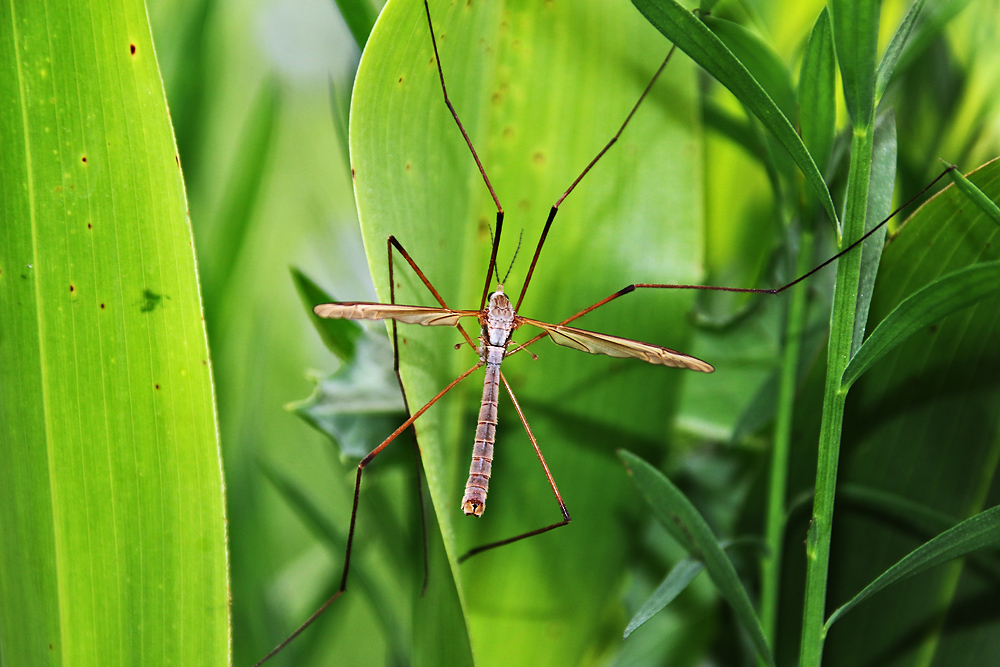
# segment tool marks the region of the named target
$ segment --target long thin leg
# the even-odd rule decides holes
[[[485,306],[492,275],[495,271],[498,248],[502,231],[504,212],[487,174],[475,149],[449,97],[447,90],[430,12],[427,0],[424,0],[424,4],[437,68],[445,103],[456,123],[474,159],[482,177],[496,206],[496,232],[494,236],[489,264],[479,310],[483,310]]]
[[[413,438],[413,448],[415,460],[414,470],[418,504],[420,509],[421,541],[424,573],[421,591],[422,598],[427,588],[429,578],[428,545],[426,514],[423,495],[421,472],[422,460],[418,437],[414,431]],[[390,287],[390,303],[395,304],[394,262],[392,254],[393,244],[397,244],[401,252],[424,283],[437,298],[443,303],[437,292],[423,273],[398,242],[391,235],[387,241],[388,267]],[[392,319],[393,359],[393,368],[404,404],[404,409],[408,418],[411,414],[408,399],[399,369],[398,323]]]
[[[561,521],[509,538],[477,547],[470,550],[458,559],[460,563],[474,555],[558,528],[567,524],[571,521],[571,517],[558,489],[553,477],[523,412],[505,376],[501,372],[500,376],[533,446],[557,501],[563,517]]]
[[[443,298],[402,245],[394,236],[390,235],[387,240],[387,245],[390,287],[390,300],[391,304],[396,304],[394,292],[395,287],[393,265],[393,247],[400,253],[440,305],[444,308],[450,309]],[[477,347],[460,322],[457,326],[468,344],[476,351]],[[395,322],[393,321],[394,348],[398,349]],[[395,368],[398,375],[398,355]]]
[[[519,310],[549,230],[561,204],[582,180],[592,168],[617,141],[636,112],[669,62],[676,49],[676,45],[673,45],[661,65],[653,76],[618,130],[571,184],[551,208],[542,232],[514,309],[515,311]]]
[[[291,634],[253,666],[258,667],[267,661],[279,652],[314,622],[346,589],[356,525],[361,479],[365,467],[429,408],[463,380],[483,365],[480,361],[451,382],[409,418],[359,462],[357,471],[351,516],[341,581],[338,591],[326,601],[301,625]]]
[[[798,284],[857,247],[886,224],[902,210],[924,195],[947,174],[957,167],[953,166],[949,167],[911,199],[899,206],[886,217],[858,239],[836,254],[811,270],[779,288],[741,288],[718,286],[680,284],[638,283],[629,285],[558,323],[560,325],[565,325],[616,299],[639,289],[683,289],[776,295]],[[543,331],[509,352],[507,356],[516,353],[548,335]]]

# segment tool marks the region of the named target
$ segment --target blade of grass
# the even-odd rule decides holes
[[[628,451],[619,450],[619,454],[637,489],[665,528],[695,558],[703,562],[720,595],[729,602],[739,621],[750,637],[759,656],[769,665],[775,665],[771,651],[745,589],[723,548],[699,512],[676,486],[665,476],[642,459]]]
[[[1000,262],[986,262],[955,271],[937,280],[909,297],[887,316],[865,341],[843,373],[842,388],[846,391],[867,370],[876,362],[915,333],[956,311],[969,307],[986,298],[994,296],[1000,288]]]
[[[656,28],[727,88],[768,128],[787,150],[801,170],[830,219],[837,222],[838,218],[829,191],[815,162],[789,121],[747,69],[706,25],[674,0],[633,0],[633,3]]]
[[[969,197],[991,220],[1000,225],[1000,207],[981,190],[956,169],[954,169],[949,173],[957,188]]]
[[[833,612],[825,624],[823,631],[825,635],[836,621],[859,604],[886,588],[935,566],[1000,542],[1000,507],[993,507],[962,522],[920,546],[890,568],[848,602]]]
[[[824,7],[815,23],[806,45],[800,72],[798,94],[799,123],[804,143],[819,168],[824,171],[829,162],[836,130],[836,58],[833,46],[832,26],[828,8]]]
[[[924,0],[917,0],[909,9],[895,32],[880,61],[876,73],[875,96],[876,101],[880,100],[891,80],[893,72],[907,44],[910,35],[924,5]]]
[[[870,124],[874,114],[875,90],[875,70],[881,2],[877,0],[832,0],[829,4],[833,26],[834,41],[836,45],[837,58],[843,80],[846,106],[854,127],[864,127]]]

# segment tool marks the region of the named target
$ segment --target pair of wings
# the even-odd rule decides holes
[[[515,326],[527,324],[544,330],[556,344],[589,353],[621,358],[635,358],[648,363],[709,373],[715,371],[711,365],[699,359],[664,347],[633,340],[561,325],[554,325],[516,315]],[[399,322],[429,326],[458,326],[460,319],[467,317],[480,318],[481,312],[471,310],[452,310],[444,308],[359,302],[318,304],[313,311],[320,317],[336,319],[367,319],[372,320],[393,319]]]

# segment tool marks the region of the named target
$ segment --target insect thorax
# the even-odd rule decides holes
[[[484,346],[505,347],[509,343],[515,324],[515,313],[510,301],[504,293],[502,285],[498,285],[496,291],[490,294],[485,319],[482,323],[482,341]]]

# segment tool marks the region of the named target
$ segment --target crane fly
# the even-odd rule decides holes
[[[462,318],[476,318],[481,328],[479,352],[480,358],[473,370],[486,365],[483,394],[469,477],[460,507],[466,515],[481,516],[484,512],[492,464],[497,418],[501,363],[505,357],[526,347],[528,343],[508,351],[514,331],[525,324],[538,328],[546,335],[556,344],[585,352],[623,358],[635,358],[648,363],[709,373],[715,369],[703,360],[661,346],[562,325],[556,325],[518,316],[499,282],[495,291],[489,294],[486,308],[478,311],[364,302],[348,302],[321,304],[313,310],[319,317],[378,320],[389,319],[399,322],[429,326],[458,326]],[[568,524],[570,517],[553,483],[565,520],[551,527]]]
[[[632,283],[555,324],[521,316],[519,312],[543,247],[562,203],[620,137],[674,54],[673,46],[615,133],[550,208],[516,301],[509,297],[497,270],[497,255],[502,236],[505,212],[484,166],[449,96],[428,0],[423,0],[434,64],[444,102],[461,135],[497,212],[490,255],[478,310],[451,309],[395,235],[386,239],[390,294],[390,303],[340,302],[316,305],[313,312],[322,318],[391,321],[395,367],[399,375],[399,345],[396,324],[456,327],[467,345],[477,351],[477,361],[411,414],[402,424],[358,463],[351,516],[339,589],[320,608],[257,665],[272,657],[316,620],[323,611],[346,590],[356,526],[362,473],[369,463],[448,392],[485,365],[484,388],[474,440],[470,472],[460,504],[461,511],[470,516],[483,516],[492,468],[500,385],[504,386],[533,447],[560,509],[561,519],[543,527],[471,549],[458,560],[567,525],[572,519],[525,414],[500,366],[503,360],[547,337],[558,345],[589,353],[642,361],[650,364],[710,373],[715,369],[709,363],[664,346],[569,326],[572,321],[639,289],[686,289],[765,294],[777,294],[795,285],[858,246],[899,210],[834,256],[792,282],[774,289],[717,287],[691,284]],[[402,257],[438,303],[437,307],[395,303],[394,253]],[[513,337],[524,326],[538,332],[523,343],[514,342]],[[474,322],[479,326],[478,345],[462,325]],[[924,189],[932,187],[944,174]]]

